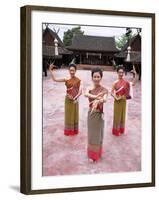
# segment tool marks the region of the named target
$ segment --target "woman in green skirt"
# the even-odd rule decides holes
[[[117,68],[118,80],[115,81],[112,88],[111,94],[114,98],[114,114],[113,123],[112,134],[116,136],[119,136],[125,132],[125,128],[126,112],[126,108],[127,100],[132,98],[132,93],[131,95],[130,91],[135,84],[136,78],[136,72],[135,67],[132,68],[134,69],[130,72],[134,74],[134,78],[132,82],[130,82],[124,79],[124,71],[125,73],[124,67],[121,66]]]
[[[76,72],[76,65],[74,64],[70,64],[69,67],[69,71],[70,77],[66,78],[61,78],[59,79],[55,78],[53,70],[55,66],[52,63],[49,68],[50,72],[51,72],[52,80],[58,82],[64,82],[66,86],[65,106],[65,120],[64,135],[68,136],[71,135],[75,135],[79,133],[78,125],[79,119],[79,106],[78,99],[81,94],[82,94],[81,84],[81,80],[77,77],[75,76]]]

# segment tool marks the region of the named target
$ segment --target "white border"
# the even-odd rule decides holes
[[[32,153],[31,151],[32,159],[31,161],[32,165],[32,179],[31,177],[32,185],[32,189],[50,189],[57,188],[80,187],[89,186],[108,185],[140,183],[146,183],[151,182],[151,19],[149,18],[116,16],[106,15],[71,13],[54,12],[36,11],[32,11],[32,25],[31,29],[32,31],[31,35],[32,41],[32,61],[31,65],[32,73],[32,142]],[[113,26],[136,27],[142,28],[142,77],[145,77],[142,81],[142,172],[115,173],[88,175],[55,176],[53,177],[42,177],[42,124],[42,72],[41,54],[42,52],[42,22],[74,24],[81,24]]]

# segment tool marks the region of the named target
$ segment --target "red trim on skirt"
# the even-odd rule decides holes
[[[100,160],[98,159],[101,157],[102,153],[102,148],[100,148],[98,152],[93,151],[89,149],[87,149],[87,153],[88,157],[94,161]]]
[[[68,136],[73,135],[77,135],[79,131],[77,130],[79,129],[74,130],[70,130],[66,129],[64,131],[64,135]]]
[[[120,128],[120,133],[123,134],[125,132],[125,128]]]
[[[125,128],[121,128],[118,130],[114,128],[112,128],[112,134],[116,136],[120,136],[120,134],[124,134],[125,130]]]
[[[120,130],[118,130],[114,128],[112,128],[112,134],[116,136],[120,136]]]

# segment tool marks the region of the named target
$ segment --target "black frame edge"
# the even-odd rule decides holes
[[[129,11],[113,10],[94,9],[84,8],[79,8],[63,7],[55,7],[49,6],[33,5],[26,5],[25,7],[35,11],[48,11],[53,12],[51,11],[60,12],[64,12],[81,13],[98,14],[103,14],[119,16],[123,15],[124,16],[145,17],[153,17],[155,13],[148,12],[150,13],[144,12],[139,12]]]
[[[28,16],[30,16],[29,9],[26,7],[21,7],[20,14],[20,48],[21,52],[20,59],[20,91],[20,97],[21,101],[20,110],[20,131],[21,129],[20,136],[20,192],[24,194],[29,194],[31,190],[31,117],[31,85],[31,68],[29,68],[29,65],[31,61],[31,53],[29,52],[31,48],[30,27],[29,28],[30,19],[32,19]]]
[[[155,101],[156,103],[155,98],[155,36],[156,38],[155,30],[156,32],[155,27],[155,22],[156,24],[155,16],[156,18],[155,14],[152,14],[152,18],[151,16],[152,22],[152,32],[151,30],[152,34],[152,166],[151,164],[152,170],[152,182],[153,186],[155,186],[156,178],[155,176],[156,172],[155,163],[156,165],[155,160],[155,145],[156,147],[155,141],[156,143],[155,138],[155,123],[156,125],[155,118]]]

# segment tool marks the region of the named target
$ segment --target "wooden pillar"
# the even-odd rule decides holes
[[[80,64],[82,64],[82,57],[80,52]]]

